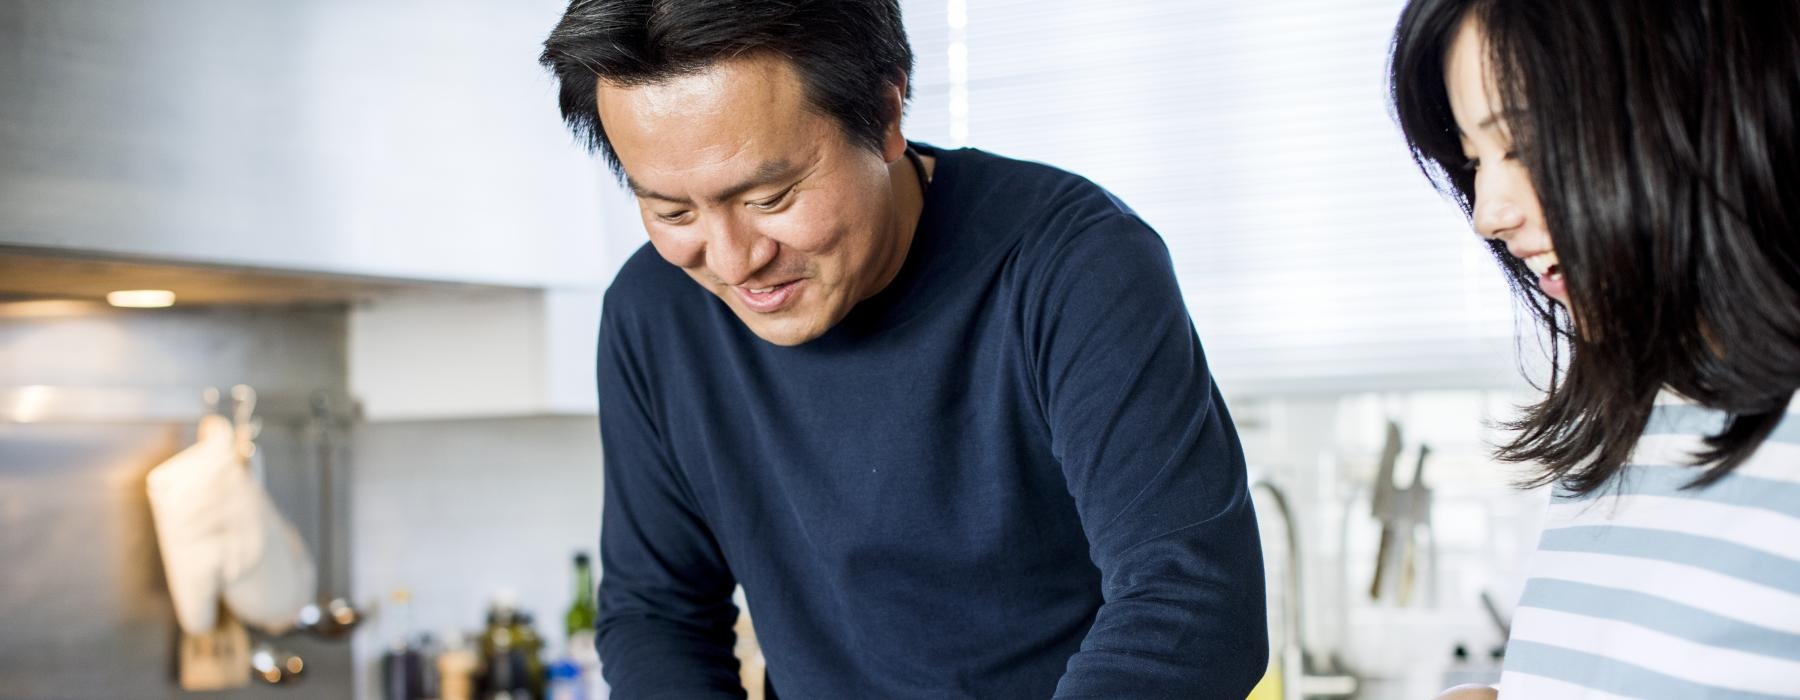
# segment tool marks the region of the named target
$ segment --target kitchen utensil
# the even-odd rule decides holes
[[[1395,546],[1397,514],[1394,507],[1397,489],[1393,486],[1393,472],[1402,447],[1402,436],[1400,426],[1395,422],[1389,421],[1386,426],[1384,444],[1371,497],[1371,514],[1382,523],[1381,532],[1370,591],[1370,598],[1379,600],[1382,596],[1385,564],[1390,558],[1390,552]]]
[[[1400,586],[1396,601],[1401,605],[1409,605],[1418,580],[1419,562],[1421,558],[1419,542],[1420,530],[1424,530],[1428,540],[1428,549],[1435,550],[1435,533],[1429,530],[1431,491],[1422,481],[1423,471],[1430,452],[1429,445],[1421,445],[1412,480],[1407,488],[1399,491],[1404,496],[1398,500],[1401,511],[1399,532]]]
[[[318,467],[320,483],[318,532],[319,536],[319,579],[322,591],[335,591],[337,583],[332,573],[336,555],[334,523],[336,495],[333,478],[337,447],[334,435],[336,419],[327,392],[319,391],[311,397],[312,423],[318,457]],[[318,602],[309,604],[300,610],[299,629],[318,636],[335,639],[345,637],[362,621],[363,616],[345,596],[340,594],[322,595]]]
[[[1491,622],[1495,627],[1503,643],[1510,638],[1510,624],[1499,610],[1491,593],[1484,590],[1480,595],[1480,600]]]
[[[1423,482],[1423,471],[1430,454],[1429,445],[1421,445],[1412,481],[1406,488],[1396,487],[1392,481],[1393,468],[1400,452],[1401,434],[1397,424],[1390,422],[1387,438],[1372,500],[1376,517],[1382,522],[1382,531],[1370,593],[1374,600],[1388,599],[1404,606],[1410,602],[1420,557],[1417,551],[1420,527],[1429,528],[1432,492]]]
[[[273,647],[268,641],[264,640],[256,644],[251,651],[249,665],[253,675],[266,684],[275,685],[285,684],[293,681],[304,672],[305,666],[303,659],[299,656],[290,652]]]

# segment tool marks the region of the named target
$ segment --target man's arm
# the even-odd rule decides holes
[[[1102,578],[1103,603],[1079,651],[1068,661],[1056,698],[1243,698],[1267,668],[1268,647],[1261,552],[1239,439],[1208,371],[1161,239],[1137,218],[1113,214],[1069,237],[1043,264],[1038,306],[1028,310],[1027,328],[1035,346],[1034,368],[1052,432],[1052,448],[1062,467]]]
[[[717,543],[694,504],[691,492],[672,464],[648,412],[647,385],[629,336],[611,314],[602,324],[598,365],[604,480],[599,597],[598,644],[607,682],[620,700],[655,698],[744,698],[732,650],[737,610],[729,598],[736,585]]]

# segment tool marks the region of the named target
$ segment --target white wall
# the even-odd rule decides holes
[[[350,491],[352,589],[358,603],[386,600],[397,587],[411,590],[413,627],[442,639],[447,631],[477,632],[483,624],[487,603],[498,588],[512,588],[522,609],[532,612],[553,653],[560,653],[564,613],[571,599],[570,558],[577,549],[596,554],[602,493],[598,427],[593,417],[535,417],[485,420],[367,423],[358,429]],[[359,697],[378,697],[379,655],[400,631],[394,615],[384,620],[378,612],[352,642]]]

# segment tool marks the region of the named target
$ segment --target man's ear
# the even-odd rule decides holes
[[[891,164],[903,156],[908,145],[901,131],[901,126],[908,83],[906,75],[902,71],[885,91],[885,112],[886,118],[882,139],[882,154],[885,161]]]

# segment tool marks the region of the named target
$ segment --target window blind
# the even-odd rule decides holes
[[[1402,3],[1395,0],[1124,0],[905,0],[903,7],[917,62],[907,136],[942,145],[968,145],[1011,157],[1045,162],[1082,174],[1114,192],[1160,232],[1169,247],[1183,293],[1219,385],[1232,394],[1515,386],[1514,316],[1502,276],[1453,204],[1440,197],[1414,168],[1387,106],[1385,74],[1389,38]]]

